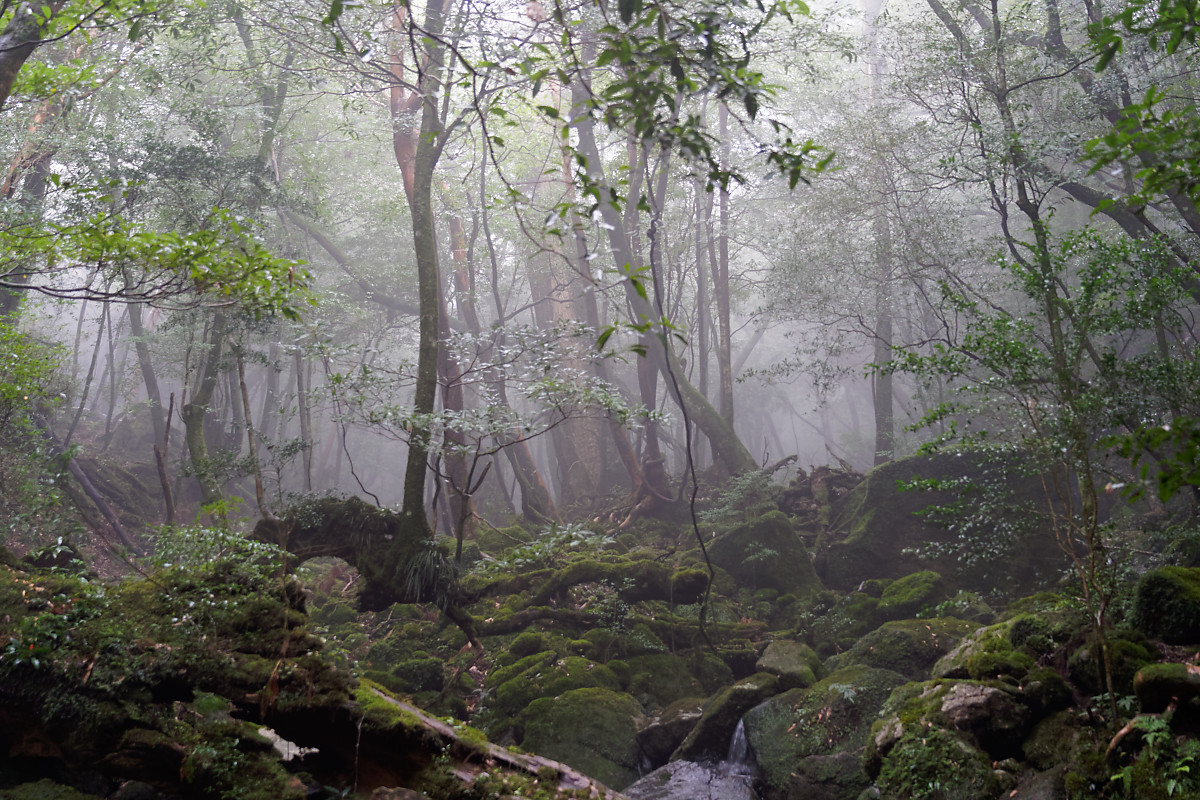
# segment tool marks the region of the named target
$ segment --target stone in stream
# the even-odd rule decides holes
[[[712,765],[680,760],[668,764],[647,775],[625,789],[622,793],[630,800],[759,800],[752,786],[753,778],[728,767],[727,761]]]

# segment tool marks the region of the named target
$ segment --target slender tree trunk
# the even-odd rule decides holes
[[[717,187],[719,204],[719,211],[717,243],[717,258],[714,270],[714,293],[718,315],[718,333],[717,354],[720,388],[719,408],[722,416],[732,429],[734,422],[730,272],[729,255],[729,231],[730,223],[729,194],[725,186]],[[721,141],[721,156],[722,168],[729,168],[728,110],[723,102],[719,107],[719,134]]]
[[[303,485],[306,492],[312,492],[312,455],[313,443],[308,408],[308,386],[305,377],[305,362],[301,345],[299,341],[295,345],[294,362],[298,409],[297,413],[300,431],[303,471]]]
[[[185,439],[194,473],[200,485],[204,505],[210,508],[214,523],[226,529],[229,525],[228,516],[222,491],[211,465],[205,431],[205,423],[221,371],[220,367],[225,337],[225,318],[223,312],[218,312],[213,319],[207,338],[208,350],[190,399],[181,409],[185,430]]]
[[[732,475],[757,469],[757,464],[730,424],[686,378],[677,358],[665,337],[652,336],[647,354],[667,382],[667,389],[673,400],[687,411],[688,415],[708,437],[714,448],[714,460]],[[641,265],[635,261],[630,243],[623,231],[623,222],[611,204],[601,203],[599,209],[602,220],[609,228],[609,244],[619,267],[636,271]],[[580,151],[586,160],[590,179],[602,186],[606,184],[592,120],[585,115],[578,118],[574,125],[579,135]],[[659,323],[659,318],[647,300],[636,291],[631,281],[625,280],[626,298],[639,322]],[[591,93],[580,78],[573,88],[575,106],[583,107]]]

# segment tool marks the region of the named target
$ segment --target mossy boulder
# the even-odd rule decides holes
[[[556,698],[541,698],[530,704],[527,710],[524,737],[521,744],[523,749],[556,760],[561,761],[608,786],[620,790],[638,778],[639,751],[637,734],[642,708],[631,696],[603,688],[584,688],[569,691]]]
[[[430,657],[402,661],[393,668],[392,674],[402,682],[405,691],[412,693],[427,691],[441,691],[444,685],[444,660]]]
[[[809,756],[861,750],[869,739],[871,726],[884,703],[896,687],[905,683],[907,679],[894,671],[855,665],[837,671],[807,689],[794,689],[771,698],[747,712],[744,717],[746,735],[761,771],[764,782],[772,793],[783,795],[798,761]]]
[[[961,737],[949,731],[935,729],[907,731],[883,760],[876,782],[882,800],[989,800],[998,796],[1001,790],[987,755]]]
[[[657,767],[667,763],[672,753],[679,747],[703,714],[705,699],[692,696],[673,703],[661,712],[646,720],[638,732],[638,740],[643,754],[652,767]]]
[[[1160,663],[1143,667],[1137,674],[1132,685],[1143,711],[1149,713],[1156,713],[1166,708],[1173,697],[1185,701],[1200,696],[1200,666],[1181,663]]]
[[[1048,770],[1057,765],[1064,764],[1073,765],[1077,760],[1079,750],[1081,746],[1089,746],[1084,739],[1084,729],[1080,726],[1078,713],[1070,710],[1062,710],[1040,721],[1022,744],[1024,758],[1038,770]]]
[[[819,592],[823,587],[814,570],[809,552],[785,515],[778,511],[773,511],[718,536],[707,548],[712,563],[729,573],[743,587],[775,589],[783,594],[792,594],[798,597],[809,597]]]
[[[879,719],[872,728],[871,747],[867,755],[868,771],[873,772],[896,744],[909,734],[936,729],[945,729],[962,735],[974,746],[985,751],[995,760],[1019,755],[1021,742],[1032,726],[1034,716],[1021,693],[1014,687],[996,682],[935,680],[913,683],[897,688],[887,700]]]
[[[810,646],[803,643],[789,640],[775,640],[768,645],[755,664],[757,671],[778,675],[781,691],[797,688],[806,688],[814,684],[824,673],[820,659]]]
[[[704,704],[702,715],[672,756],[670,760],[718,760],[725,757],[734,731],[745,712],[776,693],[779,687],[779,677],[765,672],[753,675],[719,691]]]
[[[1009,621],[977,629],[963,639],[934,665],[931,674],[936,678],[974,679],[979,680],[1008,676],[1020,680],[1034,665],[1033,658],[1014,647],[1010,635],[1013,623]]]
[[[1132,620],[1133,625],[1148,637],[1160,639],[1169,644],[1200,644],[1200,568],[1168,566],[1147,573],[1139,581],[1136,588]]]
[[[677,571],[671,575],[670,583],[671,589],[671,602],[678,604],[689,604],[698,602],[703,598],[709,583],[709,575],[707,571],[693,568],[686,568]]]
[[[616,692],[620,690],[620,682],[614,672],[606,666],[579,656],[560,657],[552,650],[525,657],[511,666],[496,670],[489,676],[485,685],[494,689],[492,702],[489,709],[493,719],[490,729],[493,734],[508,726],[533,701],[540,698],[551,698],[572,690],[597,687]]]
[[[976,628],[975,623],[949,618],[903,620],[888,622],[858,640],[852,648],[842,655],[831,658],[827,666],[832,669],[853,664],[890,669],[900,673],[911,680],[921,680],[927,677],[934,664]]]
[[[631,676],[628,682],[628,691],[648,709],[664,708],[683,698],[699,696],[706,697],[733,681],[733,675],[728,666],[716,656],[706,652],[698,660],[668,653],[661,653],[635,656],[626,660]]]
[[[927,569],[943,575],[949,592],[986,586],[1010,596],[1053,583],[1067,562],[1052,536],[1037,527],[1038,516],[1030,511],[1044,503],[1043,482],[1026,468],[1028,459],[1014,452],[996,453],[974,450],[899,458],[869,471],[862,482],[833,505],[828,531],[816,549],[816,570],[828,587],[848,592],[871,578],[895,578]],[[951,528],[940,526],[926,511],[932,507],[956,507],[956,516],[969,515],[980,524]],[[918,485],[930,490],[902,488]],[[994,557],[998,547],[1004,557]]]
[[[1114,690],[1119,695],[1132,694],[1135,675],[1140,669],[1154,661],[1154,656],[1144,644],[1118,634],[1109,636],[1107,646]],[[1107,688],[1103,677],[1101,649],[1094,636],[1089,636],[1086,641],[1072,652],[1067,664],[1067,673],[1072,683],[1083,692],[1094,695],[1106,692]]]
[[[862,636],[872,630],[879,599],[867,593],[855,591],[832,601],[826,601],[812,610],[814,618],[807,626],[807,632],[815,649],[821,657],[825,658],[849,649]]]
[[[947,597],[946,583],[939,573],[929,570],[924,570],[900,578],[888,584],[881,594],[876,613],[880,620],[896,620],[914,617],[923,610],[930,610]]]
[[[842,752],[825,755],[815,755],[802,758],[795,764],[795,771],[789,779],[786,797],[790,800],[856,800],[871,782],[862,765],[862,760],[856,752]]]
[[[516,636],[507,648],[508,652],[520,659],[547,650],[546,638],[542,633],[534,631],[526,631]]]

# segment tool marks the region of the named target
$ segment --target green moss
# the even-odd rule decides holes
[[[629,693],[648,708],[662,708],[686,697],[705,696],[709,693],[700,679],[693,674],[687,659],[673,654],[661,653],[652,655],[635,656],[626,660],[631,676],[627,684]]]
[[[876,611],[881,620],[897,620],[913,617],[925,609],[931,609],[946,598],[947,593],[945,581],[937,572],[927,570],[911,574],[893,581],[883,590]]]
[[[526,631],[515,637],[508,647],[508,651],[519,659],[542,651],[546,649],[545,637],[540,632]]]
[[[904,677],[896,672],[857,665],[838,670],[808,689],[794,689],[771,698],[747,712],[744,717],[747,737],[756,756],[765,782],[772,792],[784,793],[797,760],[813,755],[825,755],[862,748],[869,739],[871,726],[892,690],[906,682]]]
[[[622,789],[638,777],[637,723],[641,715],[640,706],[631,696],[600,688],[584,688],[568,692],[555,699],[544,698],[531,703],[527,712],[523,749],[567,764],[613,788]]]
[[[928,676],[930,668],[976,627],[974,623],[950,618],[936,618],[925,620],[900,620],[886,623],[857,641],[851,649],[836,659],[838,667],[856,664],[894,670],[913,680],[918,680]]]
[[[554,697],[575,689],[597,687],[619,692],[621,685],[615,673],[606,666],[579,656],[558,657],[553,651],[527,657],[511,667],[499,670],[489,677],[488,684],[495,687],[489,709],[494,718],[501,720],[513,719],[535,699]]]
[[[1200,643],[1200,568],[1192,568],[1168,566],[1145,574],[1137,584],[1131,622],[1141,631],[1148,636],[1161,639],[1170,644],[1191,644]]]
[[[709,582],[709,575],[707,571],[699,569],[680,569],[671,576],[671,598],[674,603],[681,604],[688,604],[697,602],[703,597]]]
[[[727,571],[741,587],[748,587],[754,590],[766,588],[803,597],[812,597],[824,588],[816,574],[807,548],[784,514],[778,511],[772,511],[722,534],[707,547],[712,563]]]
[[[1135,675],[1139,669],[1155,660],[1143,644],[1123,638],[1119,634],[1108,638],[1108,649],[1114,689],[1118,695],[1132,694]],[[1068,661],[1067,671],[1071,681],[1076,687],[1089,694],[1098,694],[1108,691],[1102,676],[1100,647],[1093,636],[1084,645],[1075,649]]]
[[[984,800],[998,796],[1000,790],[987,756],[954,734],[937,728],[907,732],[885,758],[876,783],[884,800]]]
[[[851,592],[834,603],[832,607],[822,613],[818,610],[814,612],[816,616],[807,626],[807,631],[818,654],[825,658],[851,648],[857,640],[872,629],[879,600],[863,592]]]
[[[440,691],[444,685],[444,660],[436,658],[425,658],[403,661],[395,666],[392,671],[393,675],[401,680],[406,691],[414,693],[425,691]]]
[[[86,794],[71,787],[62,785],[47,778],[33,783],[25,783],[13,788],[3,790],[0,795],[5,800],[95,800],[96,795]]]

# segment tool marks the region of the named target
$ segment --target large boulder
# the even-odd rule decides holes
[[[739,585],[756,589],[772,589],[799,597],[811,597],[823,588],[820,580],[815,573],[809,552],[785,515],[778,511],[773,511],[720,535],[708,545],[708,553],[712,563],[729,573]]]
[[[934,664],[977,627],[974,623],[949,618],[903,620],[888,622],[860,639],[844,654],[830,658],[827,667],[834,668],[855,664],[894,670],[911,680],[922,680],[927,677]]]
[[[1041,479],[1029,474],[1017,454],[968,451],[898,459],[873,469],[863,481],[834,505],[828,531],[816,549],[816,570],[828,587],[848,592],[870,578],[896,578],[927,569],[944,576],[948,592],[985,586],[1011,596],[1054,582],[1068,563],[1036,513],[1047,503]],[[932,507],[953,512],[929,514]]]
[[[1136,588],[1132,621],[1135,627],[1150,637],[1159,639],[1170,644],[1200,644],[1200,568],[1168,566],[1147,573],[1139,581]]]
[[[750,710],[744,717],[746,734],[768,790],[773,796],[785,796],[797,763],[810,756],[824,756],[863,749],[869,739],[871,726],[884,702],[895,688],[907,682],[903,676],[893,671],[856,665],[839,670],[807,689],[795,689],[776,696]]]
[[[945,730],[935,728],[925,731],[908,731],[884,759],[876,782],[881,800],[990,800],[1000,794],[1001,789],[987,755],[960,736]]]
[[[619,679],[610,668],[579,656],[559,657],[555,651],[545,651],[524,657],[511,665],[493,671],[488,677],[486,687],[492,690],[488,708],[491,720],[488,726],[490,735],[498,735],[515,723],[521,712],[536,699],[556,696],[572,690],[594,687],[617,691],[621,688]]]
[[[945,581],[936,571],[925,570],[902,577],[892,582],[883,589],[876,611],[877,616],[883,620],[895,620],[915,617],[920,612],[931,608],[947,597]]]
[[[687,760],[722,759],[728,752],[731,739],[738,723],[746,711],[778,692],[780,678],[768,673],[757,673],[737,683],[722,689],[706,702],[701,717],[672,756],[672,760]]]
[[[1020,746],[1035,720],[1034,712],[1018,688],[997,682],[935,680],[922,683],[910,683],[896,689],[884,705],[879,721],[874,725],[867,760],[869,773],[877,770],[881,762],[902,739],[915,733],[920,734],[936,729],[951,731],[966,743],[987,753],[992,759],[999,760],[1020,755]]]
[[[647,761],[655,767],[667,763],[671,755],[682,743],[700,719],[703,713],[704,700],[700,698],[685,698],[672,704],[660,713],[646,720],[638,734],[639,745]]]
[[[806,688],[815,683],[821,676],[823,672],[820,658],[807,644],[789,640],[775,640],[768,645],[755,664],[758,671],[772,674],[779,677],[781,689]]]
[[[639,754],[637,735],[642,709],[631,696],[601,688],[586,688],[569,691],[556,698],[541,698],[531,703],[526,712],[525,734],[521,745],[524,750],[562,762],[607,785],[618,790],[632,783],[638,776]]]

